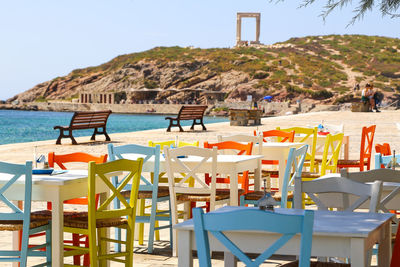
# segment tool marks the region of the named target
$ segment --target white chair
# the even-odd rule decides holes
[[[172,149],[164,147],[170,195],[172,225],[178,224],[178,215],[177,204],[184,204],[184,220],[188,219],[190,214],[190,202],[210,202],[210,211],[215,210],[215,205],[229,204],[230,194],[229,190],[217,190],[216,186],[217,154],[217,148],[207,149],[190,146]],[[177,245],[176,230],[173,230],[173,250],[175,256]],[[185,161],[185,157],[197,157],[198,162],[189,164]],[[205,172],[211,176],[211,181],[208,186],[205,182]],[[194,187],[189,187],[187,181],[191,178],[195,179]],[[211,166],[206,169],[204,166],[208,160],[211,160]]]

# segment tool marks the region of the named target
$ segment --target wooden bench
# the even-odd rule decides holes
[[[175,126],[179,127],[180,131],[180,132],[184,132],[183,128],[181,127],[180,122],[182,120],[194,120],[190,129],[193,130],[195,125],[202,125],[203,129],[203,130],[207,130],[204,124],[203,123],[203,119],[204,113],[207,108],[207,106],[182,106],[178,113],[177,117],[166,117],[165,119],[170,121],[167,131],[168,132],[170,132],[171,128],[171,127]]]
[[[106,141],[110,141],[110,137],[108,135],[106,131],[106,125],[108,118],[111,113],[111,109],[106,111],[93,111],[75,112],[72,118],[69,126],[55,126],[54,129],[60,129],[60,134],[55,144],[61,144],[61,139],[65,137],[71,138],[72,144],[77,145],[77,143],[72,134],[72,130],[90,129],[94,129],[94,132],[90,140],[95,140],[95,134],[104,134],[106,138]],[[68,131],[68,134],[65,134],[65,131]],[[102,131],[98,130],[102,127]]]

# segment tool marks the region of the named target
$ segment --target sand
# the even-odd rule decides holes
[[[180,133],[177,128],[173,128],[173,132],[167,133],[165,128],[160,129],[137,132],[110,134],[112,142],[115,146],[132,143],[146,145],[150,140],[155,141],[173,140],[178,136],[179,140],[191,142],[199,140],[201,144],[205,141],[213,142],[217,141],[217,135],[229,135],[241,133],[246,134],[252,134],[254,130],[267,130],[274,129],[278,126],[282,127],[303,126],[316,126],[320,123],[337,125],[344,124],[344,129],[345,135],[349,135],[350,139],[350,158],[356,159],[359,157],[361,134],[361,130],[363,126],[368,126],[373,124],[377,125],[374,144],[387,142],[391,144],[392,149],[400,150],[400,144],[398,143],[400,131],[396,127],[395,123],[399,121],[400,111],[383,111],[380,113],[355,113],[348,111],[341,111],[337,112],[322,112],[266,118],[262,119],[262,125],[258,126],[230,126],[229,122],[210,124],[207,125],[207,131],[189,131],[189,127],[183,127],[187,132]],[[97,136],[98,141],[89,141],[91,137],[81,137],[75,138],[80,145],[71,145],[71,141],[67,139],[62,140],[63,145],[55,145],[55,140],[42,141],[25,143],[9,144],[0,146],[0,161],[4,161],[16,163],[23,163],[27,160],[32,160],[35,146],[38,154],[46,154],[53,151],[57,154],[77,152],[85,152],[93,154],[107,154],[107,142],[102,141],[105,137]],[[177,259],[170,256],[168,249],[161,249],[166,246],[168,246],[168,242],[158,242],[156,253],[160,255],[150,255],[139,252],[144,251],[144,247],[137,247],[134,259],[135,266],[177,266]],[[2,247],[11,242],[9,238],[1,234],[0,246]],[[215,266],[224,266],[220,256],[219,260],[215,260]],[[162,240],[168,240],[168,235],[162,236]],[[276,264],[265,264],[265,266],[276,266]],[[82,166],[77,165],[76,168],[82,168]],[[115,264],[111,266],[123,266]]]

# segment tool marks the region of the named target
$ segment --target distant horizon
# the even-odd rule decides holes
[[[174,46],[204,48],[230,48],[235,45],[236,19],[236,12],[261,12],[261,29],[260,42],[267,45],[286,41],[290,39],[311,36],[340,35],[361,35],[399,38],[398,19],[383,17],[376,8],[365,15],[364,19],[346,27],[353,15],[351,6],[336,10],[324,22],[320,16],[324,3],[316,3],[306,8],[297,9],[299,3],[280,2],[276,4],[260,0],[249,2],[241,0],[221,0],[216,3],[210,0],[199,2],[172,0],[167,3],[160,0],[149,3],[133,0],[122,0],[112,3],[105,0],[88,0],[83,2],[76,0],[55,2],[48,0],[33,3],[27,0],[19,0],[11,2],[3,3],[0,13],[0,25],[8,25],[0,28],[0,33],[5,41],[0,46],[0,71],[2,75],[0,79],[0,100],[6,100],[43,82],[66,75],[75,69],[80,69],[103,64],[119,55],[143,52],[158,46],[169,47]],[[242,40],[254,40],[255,32],[255,20],[245,18],[242,23]]]

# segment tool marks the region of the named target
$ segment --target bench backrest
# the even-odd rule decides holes
[[[70,128],[77,129],[81,129],[97,127],[101,127],[106,125],[108,118],[111,113],[111,109],[106,111],[85,112],[75,112],[71,120],[70,124]]]
[[[195,119],[199,119],[203,117],[204,113],[207,108],[207,106],[182,106],[178,114],[178,119],[182,120]]]

